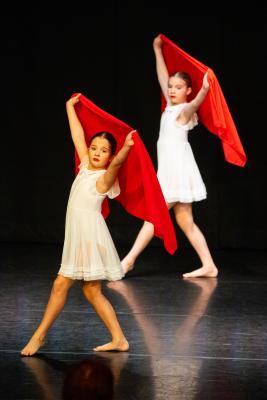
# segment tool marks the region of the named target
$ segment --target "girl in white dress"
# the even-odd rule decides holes
[[[186,277],[216,277],[218,273],[203,235],[194,222],[192,211],[192,202],[201,200],[206,198],[206,189],[193,155],[191,147],[188,141],[188,131],[194,128],[197,124],[197,110],[204,100],[209,89],[207,74],[204,75],[202,87],[192,101],[187,102],[187,97],[191,92],[191,78],[186,72],[178,72],[172,76],[169,76],[162,52],[162,41],[159,36],[154,39],[153,45],[156,61],[157,73],[162,92],[166,100],[167,106],[161,117],[161,121],[159,137],[157,144],[158,162],[158,170],[157,174],[165,200],[169,209],[173,208],[177,223],[185,234],[197,253],[202,263],[202,267],[182,276]],[[132,269],[136,259],[153,237],[155,229],[151,223],[145,222],[132,248],[122,262],[125,273]]]
[[[83,280],[83,293],[111,334],[112,339],[110,343],[94,348],[95,351],[108,351],[113,350],[128,351],[129,345],[122,331],[113,308],[109,301],[103,295],[101,289],[101,281],[105,279],[110,280],[117,280],[122,278],[124,274],[118,255],[101,212],[101,205],[106,195],[114,199],[120,192],[117,175],[134,142],[132,138],[133,131],[128,134],[120,151],[114,156],[116,148],[116,141],[110,133],[104,132],[97,134],[92,138],[88,149],[86,143],[83,128],[76,114],[74,105],[79,102],[79,94],[67,101],[66,107],[72,138],[81,163],[80,170],[73,183],[68,202],[65,230],[65,236],[61,267],[54,282],[49,301],[41,322],[28,343],[20,353],[24,356],[33,356],[44,343],[47,332],[63,308],[67,298],[68,291],[76,280]]]

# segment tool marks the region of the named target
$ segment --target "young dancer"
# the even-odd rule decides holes
[[[208,75],[204,74],[202,87],[192,101],[187,102],[187,97],[192,92],[190,76],[185,72],[178,72],[171,76],[169,75],[162,52],[162,41],[159,35],[154,40],[153,46],[156,60],[156,69],[160,86],[167,103],[167,107],[162,115],[157,149],[158,157],[158,170],[157,174],[168,208],[174,210],[175,218],[177,223],[184,233],[197,253],[202,263],[202,267],[189,273],[183,274],[183,277],[216,277],[218,273],[204,237],[194,221],[192,211],[192,202],[206,199],[206,190],[188,140],[188,131],[194,128],[197,124],[197,110],[204,100],[209,90]],[[126,273],[133,268],[136,259],[154,236],[154,226],[150,223],[145,221],[131,250],[122,261],[123,268]]]
[[[66,302],[68,291],[76,280],[82,280],[84,295],[94,308],[113,338],[110,343],[94,348],[95,351],[107,351],[111,350],[128,351],[129,345],[122,331],[113,308],[101,291],[101,281],[106,279],[111,280],[121,279],[124,274],[120,261],[111,237],[101,212],[101,204],[106,196],[113,198],[119,195],[120,191],[117,175],[131,148],[135,144],[132,138],[133,130],[128,134],[120,151],[114,156],[116,149],[116,142],[113,136],[107,132],[101,132],[94,135],[87,149],[83,128],[78,118],[74,107],[79,101],[80,93],[67,101],[66,107],[72,139],[80,161],[80,170],[73,183],[69,198],[66,219],[65,236],[61,267],[55,280],[47,306],[41,322],[28,343],[20,353],[24,356],[31,356],[37,352],[40,347],[44,345],[47,332],[62,310]]]

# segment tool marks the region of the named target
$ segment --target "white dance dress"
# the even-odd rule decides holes
[[[61,265],[58,274],[72,279],[88,281],[95,280],[110,280],[112,281],[121,279],[124,275],[120,260],[107,226],[101,212],[101,205],[105,197],[114,198],[120,194],[120,188],[117,180],[107,193],[103,194],[98,193],[96,187],[96,181],[106,170],[88,170],[88,158],[85,157],[80,165],[80,170],[73,182],[69,197],[66,216],[65,231],[65,237]]]
[[[197,114],[194,114],[190,121],[184,125],[178,124],[177,119],[179,115],[187,103],[183,103],[176,105],[167,105],[163,113],[161,118],[159,138],[157,144],[158,168],[157,175],[165,199],[167,203],[177,202],[188,203],[205,199],[207,196],[206,188],[201,176],[192,151],[188,138],[188,131],[194,128],[198,123]]]

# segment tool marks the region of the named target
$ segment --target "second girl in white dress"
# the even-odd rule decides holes
[[[209,90],[209,86],[207,72],[203,78],[203,85],[193,100],[187,102],[188,95],[192,92],[190,76],[186,72],[180,71],[170,77],[167,69],[162,51],[162,41],[159,35],[154,40],[153,44],[156,61],[156,67],[159,83],[167,104],[166,110],[162,113],[160,132],[157,145],[158,157],[158,177],[168,208],[174,210],[176,222],[182,230],[197,253],[202,263],[201,267],[189,273],[183,274],[183,277],[216,277],[218,272],[211,255],[204,236],[193,220],[192,203],[206,198],[206,189],[193,155],[191,147],[188,141],[188,131],[197,124],[197,110],[204,100]],[[146,221],[141,229],[131,250],[122,261],[125,273],[132,269],[136,259],[154,236],[154,227],[151,223]]]

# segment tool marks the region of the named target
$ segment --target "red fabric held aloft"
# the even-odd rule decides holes
[[[222,91],[218,81],[213,71],[205,65],[188,54],[180,48],[165,36],[162,33],[160,36],[163,42],[162,49],[167,68],[170,75],[180,71],[185,71],[192,77],[192,94],[190,94],[189,100],[194,97],[201,88],[204,74],[208,71],[208,77],[210,89],[204,101],[201,105],[198,111],[199,120],[210,132],[218,136],[222,143],[225,158],[228,162],[242,167],[245,165],[247,158],[242,145],[236,128]],[[162,105],[165,108],[166,103],[163,95]]]
[[[176,236],[172,222],[150,157],[138,133],[137,131],[133,135],[134,144],[126,160],[120,170],[118,175],[121,191],[120,195],[115,198],[124,208],[130,214],[143,220],[151,222],[154,226],[155,231],[155,235],[163,240],[165,248],[169,253],[173,254],[177,248]],[[87,143],[94,134],[101,131],[107,131],[113,134],[117,141],[117,151],[121,148],[124,143],[127,134],[133,129],[128,125],[111,115],[101,109],[83,95],[80,95],[79,102],[75,106],[75,110],[84,130]],[[103,216],[106,217],[109,213],[108,199],[106,198],[103,203],[102,210]],[[76,151],[75,154],[75,172],[78,172],[79,159]]]

